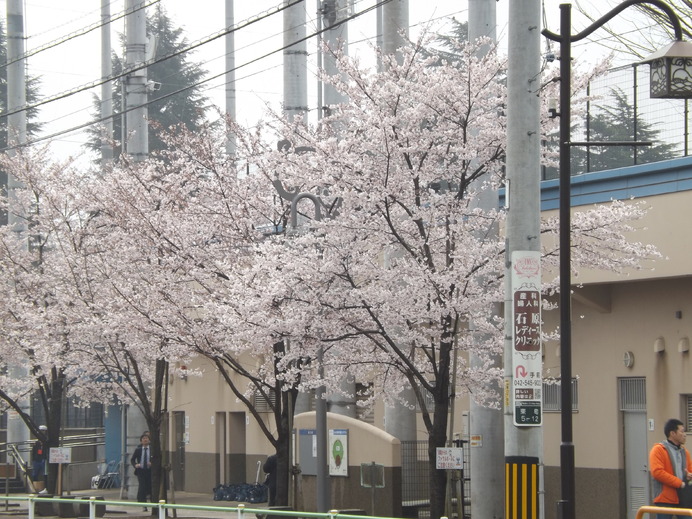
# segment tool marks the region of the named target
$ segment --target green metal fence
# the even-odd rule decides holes
[[[240,504],[235,507],[228,507],[176,504],[170,504],[163,501],[156,503],[146,503],[126,501],[115,501],[99,499],[95,496],[61,497],[40,497],[36,495],[27,496],[0,496],[4,503],[0,507],[7,508],[10,504],[25,503],[27,507],[27,515],[29,519],[35,519],[36,515],[59,517],[88,517],[92,519],[104,516],[107,505],[122,507],[142,508],[147,506],[157,510],[159,519],[166,519],[170,516],[167,511],[173,511],[175,517],[178,511],[192,511],[201,512],[194,517],[204,517],[206,512],[209,517],[227,517],[231,519],[260,519],[286,517],[325,519],[399,519],[395,518],[377,517],[355,514],[343,513],[337,510],[332,510],[326,513],[283,510],[272,508],[253,508]]]

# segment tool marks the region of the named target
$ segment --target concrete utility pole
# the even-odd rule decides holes
[[[347,15],[347,5],[346,0],[323,0],[318,10],[322,18],[322,24],[327,28],[324,40],[329,49],[324,53],[323,62],[325,72],[329,75],[336,75],[338,71],[336,64],[336,59],[331,50],[342,48],[346,53],[348,48],[348,32],[347,23],[343,21]],[[330,490],[328,470],[327,443],[327,403],[324,398],[325,386],[320,386],[316,392],[317,466],[316,484],[317,500],[317,512],[327,512],[331,507]],[[345,102],[346,98],[331,85],[320,83],[321,96],[323,100],[323,106],[318,107],[320,114],[330,106]],[[330,396],[329,402],[333,412],[355,417],[355,403],[335,394]],[[321,377],[323,375],[324,353],[321,346],[318,353],[318,363]],[[351,383],[351,394],[355,395],[355,384]]]
[[[409,4],[408,0],[393,0],[381,6],[382,12],[382,45],[381,43],[383,54],[396,54],[398,62],[401,62],[401,55],[398,51],[401,47],[407,44],[409,29]]]
[[[102,84],[101,89],[101,114],[104,136],[101,145],[101,164],[104,169],[113,159],[113,148],[111,142],[113,135],[113,122],[112,117],[113,113],[112,96],[112,81],[107,81]],[[101,60],[101,71],[102,77],[110,77],[112,73],[111,46],[110,0],[101,0],[101,17],[102,21],[101,36],[102,55]]]
[[[144,161],[148,155],[148,92],[147,71],[145,67],[128,73],[125,77],[125,102],[127,129],[125,146],[128,154],[136,161]],[[143,0],[126,0],[126,9],[129,13],[126,17],[126,57],[125,62],[126,70],[140,66],[145,62],[147,41],[146,30],[146,10],[142,8]]]
[[[7,16],[7,57],[9,64],[7,68],[7,110],[12,114],[8,116],[7,125],[7,138],[9,147],[25,144],[27,140],[26,126],[27,124],[26,111],[22,108],[26,107],[26,67],[24,37],[24,13],[22,0],[7,0],[6,8]],[[17,194],[25,187],[12,175],[7,175],[7,193],[9,206],[7,223],[16,233],[24,233],[27,229],[26,222],[20,205],[17,201]],[[17,413],[12,411],[8,413],[7,428],[7,443],[29,442],[29,430]],[[11,368],[13,377],[26,378],[28,372],[25,365],[16,365]],[[29,413],[30,407],[28,398],[23,398],[17,401],[24,412]],[[12,155],[18,153],[10,148],[8,153]]]
[[[284,51],[283,69],[284,89],[284,112],[289,120],[293,121],[295,117],[299,115],[305,118],[305,124],[308,109],[307,104],[307,57],[306,24],[306,13],[305,2],[300,2],[284,10],[284,43],[287,47]]]
[[[324,40],[329,49],[325,54],[323,59],[325,72],[330,76],[338,74],[335,58],[332,51],[336,50],[340,48],[347,54],[348,50],[348,28],[347,23],[343,21],[347,17],[348,9],[348,4],[347,0],[323,0],[321,11],[324,25],[327,29],[324,34]],[[323,98],[324,105],[323,110],[329,106],[339,104],[346,101],[346,97],[339,92],[331,85],[325,83]]]
[[[504,488],[503,434],[503,411],[476,404],[472,400],[470,406],[470,433],[472,437],[470,459],[472,484],[471,485],[471,507],[474,516],[492,519],[504,517],[503,499],[487,499],[487,488],[496,489],[497,495],[501,495],[500,489]],[[496,0],[469,0],[468,32],[469,42],[473,43],[480,38],[490,38],[494,43],[496,39]],[[473,187],[479,194],[476,204],[481,210],[488,211],[498,209],[498,191],[482,188],[483,178]],[[470,357],[471,366],[480,367],[480,360],[475,356]],[[494,360],[494,367],[502,367],[502,358],[498,355]],[[484,47],[478,50],[480,55],[486,54],[490,49]],[[500,230],[496,226],[491,235],[498,238]],[[500,309],[498,304],[492,313],[499,315]],[[499,383],[494,389],[501,395],[501,387]]]
[[[512,311],[516,292],[521,287],[513,286],[512,274],[522,267],[511,259],[518,251],[525,258],[533,257],[539,267],[540,241],[540,50],[541,0],[511,0],[509,4],[509,37],[507,125],[507,178],[506,203],[509,207],[507,215],[506,230],[505,356],[505,400],[504,404],[505,464],[509,474],[519,474],[510,478],[506,494],[506,519],[523,518],[521,507],[511,506],[521,501],[529,504],[529,516],[544,517],[543,494],[538,490],[543,487],[542,474],[543,444],[541,396],[541,355],[539,338],[535,344],[537,359],[530,360],[526,355],[526,362],[537,362],[537,369],[525,370],[523,364],[515,366],[516,352]],[[531,382],[532,402],[523,401],[530,396],[525,389],[515,391],[515,377]],[[532,419],[523,426],[515,425],[524,415]],[[529,478],[521,478],[524,468]],[[534,515],[535,505],[539,507],[538,514]]]
[[[400,62],[401,55],[397,50],[406,45],[409,31],[409,9],[408,0],[394,0],[386,4],[377,7],[377,24],[378,44],[383,54],[395,54]],[[385,431],[403,441],[413,441],[417,440],[416,421],[416,410],[407,407],[397,402],[391,405],[385,405],[384,420]],[[410,404],[416,401],[415,393],[412,388],[408,388],[400,396]],[[402,455],[402,462],[415,463],[415,445],[408,456]],[[402,478],[410,478],[412,474],[410,467],[402,466]],[[383,261],[389,262],[396,253],[388,253]],[[382,71],[382,64],[379,63],[378,70]]]
[[[231,31],[226,34],[225,39],[225,64],[226,68],[225,81],[226,103],[226,114],[232,121],[236,122],[236,101],[235,46],[235,32]],[[234,16],[234,0],[226,0],[225,9],[225,24],[227,29],[235,25]],[[234,135],[228,137],[226,145],[226,152],[229,157],[234,157],[236,153],[236,140]]]
[[[321,11],[324,27],[328,28],[325,32],[325,42],[328,48],[324,56],[324,71],[331,76],[339,74],[336,62],[335,51],[341,49],[346,55],[348,51],[348,27],[345,21],[348,15],[348,0],[323,0]],[[330,393],[327,399],[330,412],[355,418],[357,417],[357,409],[355,403],[355,382],[349,377],[345,377],[341,382],[339,391]],[[324,84],[324,105],[323,110],[329,110],[329,107],[347,102],[348,98],[330,84]],[[338,127],[334,125],[334,130],[338,133]]]
[[[122,149],[136,161],[144,161],[148,155],[148,108],[146,104],[148,100],[148,88],[146,67],[136,71],[131,72],[124,77],[125,89],[124,104],[126,112],[126,132],[123,137]],[[147,41],[146,32],[146,12],[144,8],[138,9],[144,2],[140,0],[126,0],[126,9],[128,13],[125,20],[126,30],[126,54],[125,65],[126,69],[140,66],[145,62]],[[143,431],[148,429],[143,415],[136,406],[127,406],[127,443],[128,453],[132,451],[138,443],[139,437]],[[132,499],[136,497],[137,484],[130,481],[128,488],[128,498]]]

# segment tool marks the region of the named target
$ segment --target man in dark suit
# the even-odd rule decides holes
[[[134,472],[138,479],[138,483],[137,502],[146,502],[148,496],[151,496],[152,485],[151,478],[151,459],[150,439],[149,435],[145,433],[140,438],[140,444],[135,450],[131,458],[131,463],[134,468]],[[146,506],[143,511],[147,511]]]

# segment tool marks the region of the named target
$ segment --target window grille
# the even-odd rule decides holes
[[[263,394],[256,390],[253,396],[252,402],[254,407],[257,412],[272,412],[273,407],[276,403],[276,393],[272,390],[270,391],[268,398]]]
[[[692,433],[692,394],[688,394],[684,396],[685,413],[684,417],[685,425],[685,430]]]
[[[559,383],[549,383],[543,382],[543,412],[561,412],[561,389],[562,385]],[[576,378],[572,378],[571,384],[572,396],[572,412],[578,412],[578,381]]]
[[[421,388],[421,392],[423,396],[426,407],[429,413],[433,411],[435,405],[433,396],[426,388]],[[421,407],[417,398],[415,404],[417,412],[422,412]]]
[[[646,386],[644,377],[618,378],[619,388],[620,411],[646,411]]]

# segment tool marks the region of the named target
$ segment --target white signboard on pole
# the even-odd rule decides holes
[[[511,258],[512,266],[512,306],[511,310],[512,326],[512,386],[510,391],[513,410],[513,423],[517,426],[542,426],[542,369],[541,334],[541,282],[540,251],[514,251]]]
[[[455,447],[453,448],[436,448],[436,469],[461,470],[463,469],[463,452],[462,448]]]
[[[67,464],[71,463],[71,448],[67,447],[51,447],[49,450],[49,463],[54,464]]]

